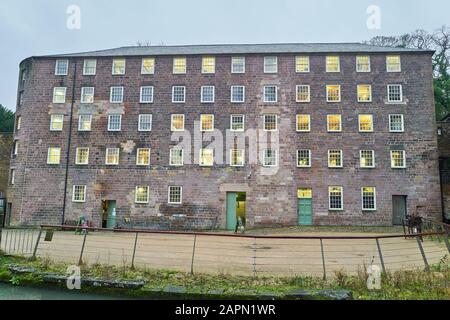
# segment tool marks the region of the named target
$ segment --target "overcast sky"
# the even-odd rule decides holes
[[[135,0],[0,0],[0,103],[15,110],[18,67],[21,60],[30,56],[48,54],[96,50],[129,45],[149,41],[154,45],[162,43],[166,45],[189,44],[245,43],[303,42],[349,42],[365,40],[377,35],[396,35],[420,28],[431,31],[445,24],[450,24],[450,1],[446,0],[340,0]],[[367,21],[372,15],[367,13],[367,9],[375,4],[380,10],[380,25],[373,24],[368,28]],[[70,5],[76,5],[80,10],[80,29],[76,28],[76,20],[69,20],[71,28],[67,28],[67,20],[74,16],[66,12]]]

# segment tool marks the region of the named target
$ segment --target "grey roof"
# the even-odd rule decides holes
[[[216,55],[223,54],[266,54],[289,53],[400,53],[404,52],[429,53],[433,51],[425,50],[404,48],[375,46],[361,43],[281,43],[279,44],[230,44],[208,45],[191,45],[169,46],[133,46],[87,52],[41,56],[44,57],[97,57],[128,56],[147,56],[170,55],[197,55],[212,54]]]

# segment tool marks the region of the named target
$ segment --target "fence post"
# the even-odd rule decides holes
[[[195,233],[194,237],[193,248],[192,254],[191,267],[191,275],[195,274],[194,273],[194,261],[195,257],[196,243],[197,236]]]
[[[386,271],[383,257],[381,249],[381,246],[378,238],[376,238],[376,242],[378,250],[380,260],[382,268],[383,273],[386,273]]]
[[[132,258],[132,264],[131,268],[134,269],[135,254],[136,252],[138,237],[139,233],[137,231],[136,234],[134,244],[134,246]]]
[[[82,246],[81,250],[78,264],[79,266],[82,265],[83,262],[82,259],[85,247],[86,240],[88,232],[89,231],[85,230]]]
[[[35,247],[33,253],[32,259],[36,259],[36,256],[38,248],[42,233],[42,228],[40,228],[39,233],[37,238]]]
[[[323,280],[326,280],[327,279],[326,274],[326,266],[324,252],[323,241],[322,237],[320,240],[321,252],[322,257],[323,271]]]
[[[422,245],[421,240],[419,236],[417,236],[416,239],[422,256],[424,261],[425,267],[425,271],[429,271],[430,270],[428,262]]]

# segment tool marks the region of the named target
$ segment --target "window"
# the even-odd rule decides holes
[[[231,131],[236,131],[243,132],[245,129],[245,124],[244,126],[245,120],[244,121],[245,117],[244,115],[231,115],[231,126],[230,124]]]
[[[22,88],[26,85],[25,84],[27,77],[27,69],[22,69],[20,72],[20,84]]]
[[[138,116],[140,117],[139,118],[138,131],[144,132],[151,131],[152,129],[152,115],[150,114],[142,114]]]
[[[86,186],[84,185],[74,185],[73,188],[73,192],[72,201],[75,202],[84,203],[86,200]]]
[[[214,131],[214,115],[208,114],[202,114],[200,120],[201,124],[201,128],[200,128],[202,132],[210,131]]]
[[[391,154],[391,168],[406,168],[406,164],[405,151],[403,150],[395,150],[390,152]]]
[[[213,86],[202,86],[201,89],[201,102],[204,103],[214,103],[215,99],[215,87]]]
[[[172,114],[171,117],[171,131],[175,132],[178,131],[184,131],[185,129],[185,118],[184,114]]]
[[[92,104],[94,101],[94,96],[95,88],[93,87],[83,87],[81,93],[81,103],[90,104]]]
[[[125,67],[126,63],[125,59],[114,59],[113,61],[112,74],[115,75],[124,75],[125,73]]]
[[[296,72],[299,73],[306,73],[310,72],[310,60],[308,56],[297,56],[296,59]]]
[[[267,114],[263,116],[264,122],[264,131],[277,131],[277,115],[271,114]]]
[[[401,72],[401,59],[399,55],[388,55],[386,58],[387,72]]]
[[[184,154],[183,149],[175,147],[175,148],[170,149],[170,165],[173,166],[183,166],[184,162]]]
[[[299,150],[297,150],[297,166],[300,167],[311,167],[311,150],[303,149]]]
[[[147,148],[138,148],[137,150],[136,165],[139,166],[149,166],[150,164],[151,149]]]
[[[96,75],[96,71],[97,61],[94,59],[86,59],[85,61],[84,59],[83,71],[83,75]]]
[[[340,72],[340,60],[339,56],[327,56],[326,59],[326,72],[332,73],[336,72]]]
[[[16,131],[19,131],[21,128],[22,117],[21,116],[17,116],[16,121]]]
[[[138,186],[136,187],[135,196],[135,203],[142,204],[147,204],[149,201],[149,187],[147,186]]]
[[[243,103],[245,100],[245,87],[243,86],[232,86],[231,89],[231,102],[234,103]]]
[[[173,86],[172,89],[172,102],[175,103],[184,103],[185,101],[185,87],[183,86]]]
[[[106,165],[117,165],[119,164],[120,150],[119,148],[107,148],[106,151]]]
[[[264,102],[277,102],[277,86],[276,86],[270,85],[272,86],[264,86]]]
[[[234,73],[245,73],[245,57],[232,57],[231,68],[231,72]]]
[[[375,166],[375,158],[374,151],[372,150],[360,150],[360,167],[363,168],[374,168]]]
[[[343,166],[343,151],[341,150],[329,150],[328,153],[328,167],[331,168],[342,168]]]
[[[142,86],[140,90],[140,103],[153,103],[153,97],[154,87],[152,86]]]
[[[359,115],[359,131],[362,132],[373,132],[373,116],[371,115]]]
[[[340,85],[328,85],[326,86],[327,94],[327,102],[340,102],[341,100],[341,89]]]
[[[200,166],[213,166],[214,162],[214,150],[212,149],[201,149],[200,152]]]
[[[388,102],[395,103],[402,102],[403,100],[402,85],[388,85]]]
[[[342,130],[342,124],[341,115],[327,115],[327,126],[328,132],[341,132]]]
[[[186,72],[186,58],[184,57],[177,57],[173,59],[173,73],[176,74],[185,74]]]
[[[299,188],[297,194],[298,199],[312,199],[312,197],[313,193],[311,188]]]
[[[92,115],[82,114],[83,115],[79,115],[78,131],[91,131],[92,117]]]
[[[111,87],[110,100],[111,103],[122,103],[123,101],[124,88],[122,87]]]
[[[171,204],[182,204],[182,187],[180,186],[169,186],[168,191],[168,203]]]
[[[20,92],[19,93],[19,100],[18,98],[19,102],[18,101],[20,107],[21,105],[22,107],[24,100],[24,92],[22,91]]]
[[[141,74],[146,75],[154,74],[155,68],[155,59],[153,58],[144,58],[143,60],[142,58]]]
[[[362,195],[362,210],[365,211],[371,211],[376,210],[376,188],[374,187],[364,187],[361,189]]]
[[[237,167],[244,166],[245,160],[245,150],[241,149],[231,149],[230,152],[230,165],[234,167]]]
[[[117,114],[113,114],[108,116],[108,131],[121,131],[121,125],[122,115]]]
[[[10,184],[13,185],[15,184],[15,169],[11,169],[10,172]]]
[[[61,152],[61,148],[51,147],[48,149],[47,164],[60,164]]]
[[[403,114],[392,114],[390,115],[389,116],[389,128],[390,132],[404,132],[404,119]]]
[[[53,93],[53,103],[58,104],[62,104],[66,102],[66,87],[55,87]]]
[[[264,151],[263,166],[268,167],[273,167],[277,166],[277,150],[273,149],[265,149]]]
[[[329,187],[329,210],[343,210],[343,188],[340,186],[331,186],[333,187]]]
[[[371,85],[358,85],[357,88],[358,102],[372,102],[372,92]]]
[[[296,117],[296,126],[297,132],[310,132],[310,115],[304,114],[298,114]]]
[[[68,73],[68,69],[69,61],[67,60],[57,60],[56,62],[55,71],[55,75],[64,76],[66,76]]]
[[[79,165],[87,165],[89,162],[89,148],[77,148],[76,151],[76,164]]]
[[[202,60],[202,73],[206,74],[210,74],[215,73],[215,57],[203,57]]]
[[[356,59],[356,71],[359,72],[370,72],[371,70],[371,63],[370,56],[357,56]]]
[[[63,129],[63,125],[64,115],[60,114],[53,114],[51,115],[50,124],[50,131],[62,131]]]
[[[264,57],[264,73],[276,73],[278,72],[277,57],[273,56],[269,57]]]
[[[296,88],[296,101],[299,102],[310,102],[310,86],[308,85],[297,85]]]

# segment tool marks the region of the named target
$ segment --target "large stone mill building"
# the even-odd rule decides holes
[[[420,209],[423,214],[438,219],[442,219],[431,57],[434,52],[418,50],[380,47],[354,43],[344,44],[289,44],[126,47],[92,52],[31,57],[20,64],[16,129],[9,181],[8,212],[12,224],[51,224],[74,223],[83,215],[93,226],[174,229],[220,228],[234,229],[238,220],[251,227],[289,225],[386,225],[401,224],[403,217]]]

